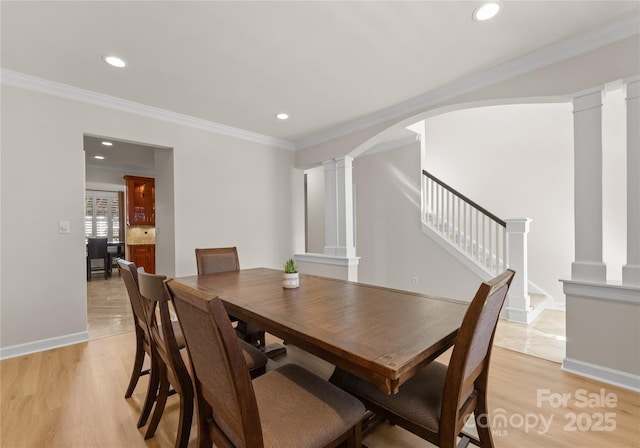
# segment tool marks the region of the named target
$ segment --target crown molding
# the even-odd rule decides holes
[[[145,117],[164,121],[205,131],[241,139],[252,142],[291,150],[295,148],[293,142],[225,125],[147,105],[79,88],[10,70],[2,69],[0,73],[0,82],[5,85],[21,88],[68,99],[126,112]]]
[[[479,73],[448,84],[398,104],[344,123],[329,130],[308,136],[295,141],[295,150],[304,149],[350,133],[358,131],[389,120],[408,116],[422,112],[439,103],[546,66],[611,44],[640,33],[640,17],[631,17],[540,49],[500,65]]]

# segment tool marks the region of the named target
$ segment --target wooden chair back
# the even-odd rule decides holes
[[[142,268],[138,268],[138,274],[139,288],[142,299],[148,303],[147,322],[157,353],[168,369],[171,384],[176,388],[184,385],[191,380],[182,358],[174,329],[169,305],[171,298],[164,282],[167,276],[147,273]],[[158,314],[161,320],[158,321]]]
[[[236,247],[223,247],[219,248],[195,248],[198,275],[228,272],[240,270],[238,253]],[[264,330],[251,326],[235,317],[231,315],[229,317],[232,322],[237,322],[236,331],[239,337],[253,345],[264,347],[266,343]]]
[[[235,271],[240,270],[239,259],[236,247],[224,247],[220,248],[195,248],[198,275]]]
[[[500,312],[515,272],[510,269],[490,281],[482,283],[466,312],[459,331],[450,360],[444,387],[441,416],[440,437],[456,437],[461,431],[468,416],[475,411],[478,399],[486,399],[489,360],[494,336]]]
[[[138,269],[134,262],[119,258],[117,262],[120,267],[121,272],[130,301],[134,317],[136,328],[140,327],[145,333],[148,333],[147,322],[147,312],[144,307],[143,300],[140,294],[138,283]]]
[[[254,390],[239,344],[226,311],[220,299],[200,292],[169,279],[167,285],[173,299],[177,313],[182,324],[187,348],[190,356],[194,378],[196,401],[200,407],[209,406],[208,418],[201,417],[200,425],[208,425],[209,434],[216,446],[223,446],[262,448],[263,444],[262,432]]]
[[[178,322],[172,322],[170,308],[170,295],[164,283],[166,276],[146,273],[143,268],[139,268],[138,274],[140,294],[144,301],[148,303],[147,321],[152,341],[152,377],[157,372],[155,378],[159,382],[153,389],[157,388],[157,397],[156,390],[149,389],[148,394],[148,399],[155,400],[155,409],[144,439],[148,439],[153,436],[164,411],[169,392],[169,384],[180,395],[180,414],[175,448],[187,448],[189,441],[193,412],[193,389],[191,377],[183,360],[180,351],[181,346],[178,342],[176,332],[180,333],[180,337],[182,341],[182,331]]]
[[[131,397],[141,376],[151,373],[151,369],[144,369],[143,367],[145,356],[152,357],[152,343],[147,320],[147,310],[145,307],[144,301],[139,292],[137,267],[133,262],[123,259],[118,259],[117,261],[120,272],[126,287],[133,313],[134,326],[136,335],[136,352],[130,380],[125,394],[125,398]],[[148,393],[141,411],[137,426],[140,427],[144,426],[150,414],[154,401]],[[157,382],[155,382],[155,376],[153,376],[147,389],[157,387]]]

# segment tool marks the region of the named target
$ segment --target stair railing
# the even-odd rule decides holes
[[[423,221],[433,230],[490,274],[496,275],[504,271],[509,264],[508,253],[507,222],[487,210],[425,170],[423,170]]]
[[[460,260],[469,260],[483,272],[487,279],[502,272],[508,267],[515,270],[516,274],[510,288],[508,302],[503,311],[506,317],[512,321],[528,324],[544,309],[544,305],[533,309],[528,291],[529,287],[527,255],[528,251],[527,237],[531,220],[527,218],[503,220],[471,200],[428,172],[423,170],[423,183],[422,187],[423,201],[423,229],[427,228],[430,234],[435,234],[448,249],[455,248],[453,252],[461,255]]]

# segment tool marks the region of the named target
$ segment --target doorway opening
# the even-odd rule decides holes
[[[85,154],[85,237],[107,237],[110,256],[110,276],[98,271],[87,279],[87,328],[90,340],[132,331],[134,327],[131,307],[126,289],[115,260],[120,257],[130,259],[144,252],[145,259],[138,264],[147,270],[161,272],[171,276],[174,271],[175,253],[173,218],[173,148],[129,141],[111,137],[86,134],[82,137]],[[135,193],[146,199],[143,211],[140,204],[134,203],[131,179],[151,182]],[[90,260],[90,263],[106,263],[102,260]],[[163,230],[161,238],[157,238],[160,226]],[[91,208],[88,204],[86,197],[91,199]],[[141,212],[146,213],[142,222]],[[162,260],[156,267],[156,259]],[[130,190],[127,196],[128,181]],[[111,199],[104,202],[103,197]]]

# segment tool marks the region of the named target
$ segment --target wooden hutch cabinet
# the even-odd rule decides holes
[[[155,186],[154,179],[145,177],[131,176],[128,175],[124,177],[126,184],[126,192],[127,198],[126,217],[128,225],[155,226]]]
[[[137,267],[143,267],[146,273],[155,273],[155,244],[135,244],[128,246],[130,260],[135,263]]]
[[[148,227],[155,227],[155,178],[124,175],[126,190],[126,222],[127,226],[126,237],[126,257],[139,267],[143,267],[147,273],[155,273],[155,238],[146,238],[147,233],[152,231]]]

